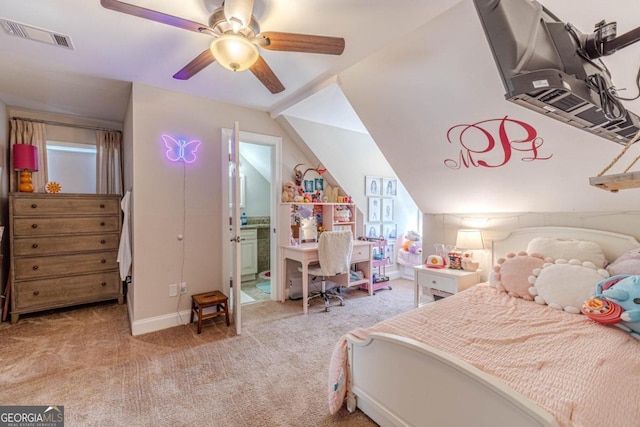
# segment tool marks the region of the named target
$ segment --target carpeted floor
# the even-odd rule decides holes
[[[275,302],[269,301],[243,306],[243,334],[236,337],[233,326],[227,327],[222,318],[205,320],[202,335],[197,335],[194,323],[136,337],[130,335],[126,306],[108,303],[45,314],[23,316],[17,324],[0,323],[1,354],[0,379],[0,401],[2,405],[65,405],[65,426],[276,426],[375,426],[360,410],[351,415],[344,408],[333,417],[327,411],[327,373],[330,354],[339,336],[356,327],[365,327],[413,308],[413,288],[411,280],[395,280],[391,291],[379,292],[372,297],[356,289],[348,290],[345,307],[336,306],[325,314],[321,301],[316,299],[304,317],[300,301]]]

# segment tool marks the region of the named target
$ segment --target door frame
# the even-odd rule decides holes
[[[279,205],[281,201],[282,175],[282,137],[255,133],[240,130],[239,134],[241,142],[271,146],[271,160],[270,219],[270,260],[271,300],[277,301],[281,300],[281,288],[276,285],[280,283],[280,275],[284,273],[279,271],[279,250],[277,229],[279,209]],[[222,181],[222,206],[229,206],[229,195],[228,190],[229,186],[228,165],[229,159],[227,145],[229,139],[233,133],[233,129],[227,128],[222,128],[222,165],[221,169]],[[228,280],[229,274],[230,250],[229,239],[225,238],[222,243],[222,280],[224,293],[228,294],[230,289]],[[226,231],[229,227],[229,219],[227,214],[222,214],[222,229]]]

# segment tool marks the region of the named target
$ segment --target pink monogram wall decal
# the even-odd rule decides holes
[[[497,168],[507,164],[520,152],[519,161],[530,162],[537,160],[549,160],[553,155],[543,156],[541,149],[544,142],[543,138],[539,137],[535,128],[527,123],[519,120],[511,119],[506,116],[502,118],[485,120],[472,124],[461,124],[451,127],[447,132],[447,139],[450,144],[459,143],[461,148],[457,159],[451,158],[445,159],[444,163],[448,168],[453,169],[476,167]]]

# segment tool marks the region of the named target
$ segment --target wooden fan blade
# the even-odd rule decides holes
[[[339,55],[343,53],[345,46],[345,42],[344,38],[310,35],[289,33],[277,32],[266,32],[259,34],[266,39],[266,43],[262,47],[266,49],[278,51],[288,51],[325,54]]]
[[[272,70],[260,55],[257,61],[249,68],[252,73],[256,76],[271,93],[274,94],[284,91],[284,87]]]
[[[141,7],[115,0],[101,0],[101,5],[105,8],[150,20],[166,24],[180,28],[196,32],[202,32],[202,30],[211,30],[207,25],[162,13],[157,11]]]
[[[175,74],[174,73],[173,78],[182,80],[186,80],[192,77],[203,69],[207,66],[214,62],[215,62],[215,58],[209,49],[207,49],[204,51]]]

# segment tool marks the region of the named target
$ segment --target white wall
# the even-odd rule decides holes
[[[248,216],[255,216],[270,217],[270,183],[247,161],[241,157],[241,170],[245,177],[245,207],[240,209]],[[251,148],[245,144],[240,148],[246,150]]]
[[[283,137],[283,170],[290,171],[296,163],[307,161],[277,123],[269,117],[266,113],[183,94],[176,93],[135,83],[132,92],[132,143],[133,147],[132,180],[135,184],[133,192],[133,249],[134,255],[132,329],[135,334],[177,325],[189,320],[177,315],[177,311],[189,311],[190,297],[168,297],[168,284],[187,281],[188,295],[223,288],[221,257],[222,246],[228,242],[227,230],[221,230],[220,225],[228,210],[220,204],[223,189],[221,182],[221,128],[232,128],[237,119],[243,131]],[[166,158],[161,135],[165,133],[201,141],[197,161],[191,164],[171,163]],[[176,239],[179,234],[184,234],[184,241]]]
[[[521,212],[499,213],[492,212],[480,213],[466,213],[425,214],[424,219],[424,228],[423,232],[424,240],[423,252],[425,256],[434,253],[433,244],[438,243],[450,245],[455,245],[457,230],[472,228],[482,230],[486,250],[474,251],[474,257],[480,261],[483,272],[483,279],[486,280],[492,267],[491,260],[491,241],[505,237],[510,230],[529,227],[558,226],[597,229],[631,235],[640,240],[640,210],[630,211],[552,212]]]
[[[466,212],[530,212],[600,211],[640,209],[640,198],[635,189],[613,194],[590,186],[588,179],[598,174],[621,150],[621,146],[506,101],[504,88],[473,4],[470,0],[466,0],[390,46],[386,47],[340,74],[341,88],[375,141],[423,213]],[[529,143],[527,152],[512,150],[512,158],[502,167],[483,167],[477,162],[484,159],[490,165],[499,165],[505,154],[500,143],[488,153],[473,154],[476,165],[454,169],[447,166],[447,159],[459,160],[461,154],[468,155],[456,130],[447,140],[447,131],[454,126],[502,118],[506,116],[529,123],[536,129],[539,137],[538,160],[528,161],[534,154]],[[483,151],[488,145],[487,138],[471,131],[462,139],[474,151]],[[507,128],[511,141],[522,138],[523,131],[510,124]],[[629,68],[638,71],[637,55],[627,56]],[[625,168],[640,150],[635,147],[621,164]],[[497,121],[487,127],[499,143]],[[511,147],[522,149],[528,145],[512,142]],[[633,87],[633,78],[624,83],[626,87]],[[615,168],[608,173],[621,172]],[[631,54],[623,51],[615,55]]]
[[[379,151],[374,140],[368,134],[330,126],[294,117],[289,116],[285,118],[315,154],[343,189],[345,193],[351,196],[364,216],[359,223],[358,235],[364,235],[363,223],[367,223],[368,203],[368,198],[365,194],[365,176],[388,177],[396,177],[396,173],[389,163]],[[420,212],[402,182],[398,181],[397,195],[394,199],[394,221],[398,227],[398,241],[388,243],[395,243],[394,251],[398,250],[404,234],[409,230],[421,232],[418,225]]]

